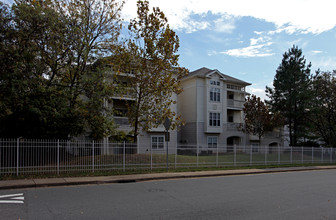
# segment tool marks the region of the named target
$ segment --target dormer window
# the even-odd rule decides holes
[[[220,86],[220,82],[216,80],[210,80],[210,85]]]

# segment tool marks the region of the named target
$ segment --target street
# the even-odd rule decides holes
[[[265,174],[185,179],[131,183],[57,187],[53,187],[30,189],[6,190],[0,191],[0,219],[121,219],[287,219],[336,219],[336,169],[335,170],[296,172]]]

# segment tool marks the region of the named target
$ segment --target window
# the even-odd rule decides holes
[[[209,115],[209,125],[212,126],[220,126],[220,113],[216,113],[210,112]]]
[[[259,152],[259,143],[253,143],[251,144],[252,150],[252,152]]]
[[[151,143],[152,149],[163,149],[164,147],[164,136],[151,136]]]
[[[210,101],[220,102],[220,88],[212,88],[214,87],[210,88]]]
[[[208,148],[217,148],[217,137],[210,136],[206,139],[208,139]]]
[[[234,95],[232,94],[228,94],[228,99],[234,100],[232,99],[234,99]]]
[[[234,117],[232,115],[228,115],[228,122],[229,122],[233,123],[234,121]]]
[[[210,81],[210,85],[213,85],[220,86],[220,82],[219,81],[211,80]]]

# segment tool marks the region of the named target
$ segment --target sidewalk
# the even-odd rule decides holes
[[[209,177],[236,175],[261,174],[268,173],[287,172],[302,171],[321,170],[336,169],[336,165],[334,166],[320,166],[298,167],[275,168],[255,169],[227,170],[204,171],[188,172],[180,172],[158,173],[143,174],[127,175],[105,176],[89,177],[80,177],[58,178],[34,179],[10,180],[0,181],[0,190],[7,189],[29,188],[36,187],[59,186],[79,185],[94,184],[119,183],[123,183],[136,182],[157,180],[190,178]]]

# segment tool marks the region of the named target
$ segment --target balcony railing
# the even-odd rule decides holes
[[[226,127],[228,131],[242,131],[243,124],[242,123],[238,123],[228,122],[230,123],[226,123]]]
[[[245,91],[245,87],[243,86],[241,86],[229,84],[227,85],[227,89],[232,90],[239,91],[243,91],[244,92]]]
[[[135,92],[133,88],[122,88],[124,89],[120,89],[120,90],[115,92],[113,96],[115,97],[122,98],[134,99],[135,95]]]
[[[227,106],[230,107],[239,108],[243,108],[244,104],[244,101],[229,99],[227,101]]]
[[[267,138],[279,138],[280,136],[280,132],[273,131],[271,132],[265,132],[264,137]]]
[[[114,122],[119,125],[129,125],[129,122],[127,117],[124,117],[114,116]]]

